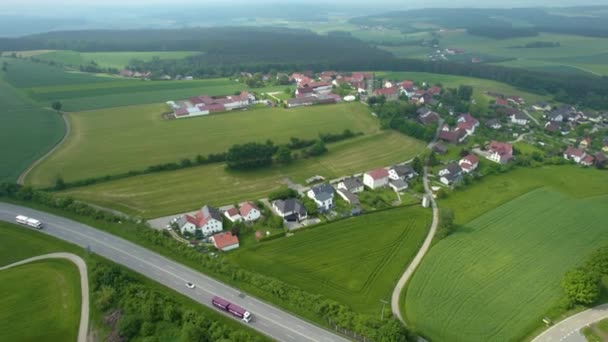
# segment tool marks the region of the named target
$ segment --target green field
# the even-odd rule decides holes
[[[60,141],[65,132],[64,123],[60,116],[52,111],[43,109],[29,99],[18,90],[3,81],[0,73],[0,106],[2,110],[0,114],[0,152],[0,182],[7,181],[16,181],[21,172],[33,162],[44,154]]]
[[[542,324],[541,320],[563,296],[559,283],[564,273],[583,262],[594,249],[602,245],[608,236],[605,226],[608,215],[608,176],[605,172],[563,166],[538,169],[520,169],[504,175],[489,177],[468,189],[451,194],[448,199],[440,202],[439,207],[453,207],[459,230],[433,247],[412,279],[407,290],[404,311],[410,324],[432,340],[467,341],[485,341],[492,340],[511,341],[520,340]]]
[[[4,341],[76,341],[80,316],[80,278],[77,268],[68,261],[58,260],[48,260],[48,261],[32,263],[0,272],[0,291],[3,295],[0,299],[0,339]]]
[[[378,123],[365,106],[359,103],[328,106],[302,107],[288,110],[277,108],[258,109],[225,113],[204,117],[176,120],[163,120],[161,113],[168,110],[165,105],[149,105],[133,107],[123,107],[97,111],[69,114],[72,133],[58,151],[34,169],[27,182],[36,185],[50,185],[60,173],[66,180],[75,180],[142,169],[155,164],[170,162],[177,162],[183,158],[192,158],[199,154],[226,152],[231,145],[253,141],[262,142],[270,139],[277,143],[287,143],[290,137],[307,138],[317,137],[319,133],[338,133],[345,129],[370,134],[379,132]]]
[[[293,236],[266,243],[246,246],[228,255],[231,260],[250,270],[279,278],[314,293],[318,293],[351,306],[354,310],[373,315],[379,315],[382,307],[381,299],[389,300],[394,284],[417,251],[425,236],[430,222],[430,211],[417,207],[393,209],[341,221],[310,230],[297,233]]]
[[[79,199],[135,215],[151,218],[173,214],[195,209],[205,203],[218,206],[229,204],[248,199],[254,200],[265,197],[273,190],[283,185],[286,177],[302,184],[305,179],[315,175],[321,175],[329,179],[365,171],[377,167],[407,160],[424,150],[424,143],[392,131],[387,131],[328,145],[329,152],[321,157],[299,160],[288,166],[275,167],[259,171],[239,172],[227,172],[222,164],[214,164],[175,171],[138,176],[91,186],[71,189],[64,193]]]
[[[121,69],[126,67],[132,59],[137,59],[145,61],[150,61],[155,58],[164,59],[180,59],[200,53],[201,52],[177,51],[139,52],[79,52],[75,51],[57,50],[35,55],[36,58],[48,61],[52,61],[66,65],[71,65],[75,67],[89,64],[93,61],[102,68],[112,68]]]

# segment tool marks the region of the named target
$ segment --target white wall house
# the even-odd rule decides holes
[[[247,222],[253,222],[257,220],[261,217],[261,212],[254,204],[250,202],[246,202],[241,204],[239,209],[241,217]]]
[[[388,186],[389,178],[389,174],[387,170],[383,168],[379,168],[371,171],[369,171],[364,174],[363,181],[364,185],[372,189],[376,189]]]
[[[313,187],[307,192],[307,196],[314,201],[317,205],[318,209],[322,211],[326,211],[330,210],[333,206],[334,192],[333,188],[328,184],[323,184]]]

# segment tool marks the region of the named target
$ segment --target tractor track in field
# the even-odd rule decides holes
[[[34,167],[35,167],[50,156],[52,154],[66,141],[71,132],[71,126],[69,121],[66,116],[66,112],[61,112],[61,116],[63,120],[65,128],[65,133],[62,139],[56,144],[46,153],[42,156],[36,160],[27,168],[21,173],[17,180],[17,184],[21,185],[25,185],[25,180],[28,175]]]

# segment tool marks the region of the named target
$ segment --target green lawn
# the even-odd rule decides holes
[[[373,168],[407,160],[424,150],[424,143],[392,131],[387,131],[328,145],[329,152],[321,157],[295,161],[292,165],[248,172],[227,172],[222,164],[214,164],[175,171],[144,175],[85,187],[70,189],[64,193],[76,198],[148,218],[156,217],[193,210],[205,203],[212,205],[224,205],[247,199],[253,200],[266,197],[268,193],[284,184],[285,176],[303,184],[305,179],[315,175],[321,175],[329,179],[366,171]]]
[[[164,59],[180,59],[200,53],[201,52],[177,51],[139,52],[80,52],[74,51],[58,50],[36,55],[36,57],[43,60],[52,61],[59,63],[76,67],[82,65],[86,65],[93,61],[102,68],[112,68],[121,69],[127,66],[132,59],[137,59],[145,61],[150,61],[155,58]]]
[[[2,110],[0,114],[0,161],[0,182],[7,181],[16,181],[21,172],[33,162],[44,154],[60,141],[65,131],[63,121],[59,115],[52,111],[43,109],[29,99],[19,91],[2,80],[2,75],[0,71],[0,106]]]
[[[583,262],[591,252],[608,238],[605,223],[608,218],[608,174],[601,171],[563,166],[538,169],[520,169],[501,176],[491,176],[465,190],[451,194],[448,199],[439,202],[439,207],[453,207],[459,228],[456,233],[436,244],[431,250],[412,279],[407,291],[403,310],[411,326],[433,340],[466,341],[487,341],[492,340],[511,341],[520,340],[542,324],[541,318],[552,310],[563,295],[559,283],[564,273]]]
[[[351,306],[354,310],[373,315],[380,315],[382,306],[381,300],[389,300],[394,284],[417,251],[425,236],[430,222],[430,211],[417,207],[393,209],[344,220],[306,231],[299,232],[292,236],[265,243],[249,245],[227,255],[234,262],[247,269],[279,278],[313,293],[318,293]]]
[[[3,341],[76,341],[80,316],[80,279],[78,270],[71,262],[62,260],[50,260],[28,264],[0,272],[0,293],[4,294],[0,297],[0,335]]]
[[[263,142],[271,138],[276,144],[288,142],[290,137],[315,138],[320,133],[338,133],[345,129],[370,134],[379,132],[377,120],[370,115],[368,108],[359,103],[326,106],[301,107],[293,109],[269,108],[223,113],[204,117],[176,120],[164,120],[160,114],[168,109],[162,104],[117,108],[69,115],[73,132],[59,150],[33,170],[27,182],[36,185],[51,185],[59,174],[67,180],[75,180],[142,169],[155,164],[179,161],[183,158],[192,158],[199,154],[226,152],[233,144],[255,141]]]

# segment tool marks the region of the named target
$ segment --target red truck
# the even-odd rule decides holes
[[[229,313],[247,323],[251,322],[252,314],[243,308],[231,303],[224,299],[216,296],[214,296],[212,300],[212,304],[217,307],[225,311],[229,312]]]

